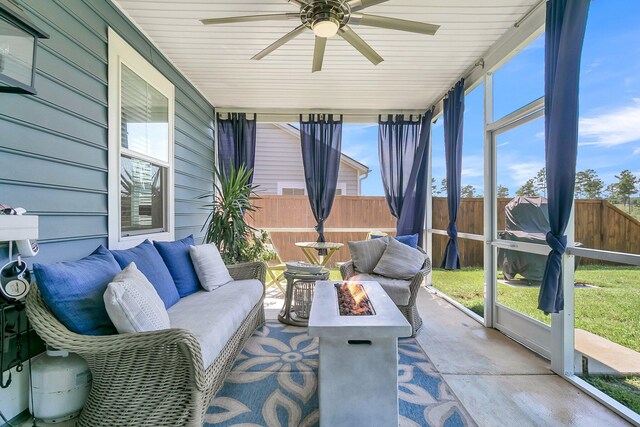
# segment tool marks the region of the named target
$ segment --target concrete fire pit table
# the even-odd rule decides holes
[[[319,338],[319,387],[320,427],[358,426],[397,427],[399,422],[397,367],[397,338],[410,336],[412,332],[411,326],[379,284],[373,281],[357,282],[363,286],[373,308],[374,315],[348,316],[340,315],[338,304],[338,295],[335,284],[345,282],[319,281],[316,285],[308,327],[308,335]]]

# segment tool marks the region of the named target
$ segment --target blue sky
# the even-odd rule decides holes
[[[593,0],[591,6],[582,59],[580,90],[580,133],[578,161],[578,170],[593,168],[607,184],[615,181],[614,175],[627,168],[640,177],[640,24],[640,0]],[[541,36],[494,74],[494,118],[498,118],[542,96],[544,89],[544,36]],[[511,195],[528,179],[533,177],[544,164],[544,119],[541,118],[498,136],[498,183],[509,188]],[[483,193],[483,86],[466,95],[465,108],[462,185],[473,185],[478,193]],[[377,152],[377,125],[344,125],[342,151],[372,168],[372,172],[363,183],[363,195],[383,195]],[[433,126],[433,175],[439,183],[445,174],[442,118]]]

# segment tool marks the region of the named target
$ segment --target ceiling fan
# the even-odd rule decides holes
[[[372,63],[376,65],[383,61],[382,57],[377,53],[361,38],[354,32],[351,26],[368,26],[430,35],[434,35],[439,28],[439,25],[418,22],[361,13],[359,11],[378,4],[384,3],[389,0],[288,0],[289,3],[300,8],[299,13],[287,13],[204,19],[200,21],[204,24],[209,25],[248,22],[288,20],[300,20],[301,24],[257,54],[251,58],[258,61],[309,29],[315,34],[315,43],[312,72],[321,71],[327,39],[337,34],[348,42]]]

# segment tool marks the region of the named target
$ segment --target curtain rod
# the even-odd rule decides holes
[[[329,114],[351,116],[367,116],[383,114],[402,114],[406,115],[415,114],[422,114],[430,108],[420,109],[403,109],[381,110],[352,110],[346,109],[342,110],[322,109],[310,109],[306,108],[300,109],[271,109],[265,110],[258,108],[237,108],[219,107],[215,109],[217,113],[221,114],[238,113],[256,114],[262,116],[280,116],[287,115],[298,116],[301,114]]]
[[[527,19],[541,6],[547,2],[547,0],[542,0],[527,11],[514,25],[515,28],[518,28]]]
[[[232,114],[246,114],[248,120],[256,120],[257,118],[257,114],[255,113],[239,113],[230,111],[226,112],[218,112],[217,110],[216,114],[216,118],[219,120],[226,120],[230,119]],[[223,115],[226,115],[227,118],[225,119],[222,118]],[[253,115],[253,119],[248,118],[252,115]]]
[[[330,114],[343,117],[343,123],[378,123],[378,119],[379,115],[403,115],[407,117],[412,115],[417,116],[423,115],[433,107],[422,109],[400,110],[337,110],[314,110],[302,109],[297,111],[293,110],[276,110],[244,109],[217,108],[216,113],[224,116],[232,112],[244,112],[256,114],[256,122],[263,123],[298,122],[300,115],[319,114]]]

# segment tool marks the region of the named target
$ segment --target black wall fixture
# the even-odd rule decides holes
[[[0,83],[0,92],[31,94],[37,94],[34,86],[36,65],[36,58],[38,39],[43,38],[49,38],[48,34],[42,31],[28,19],[22,10],[8,0],[0,0]]]

